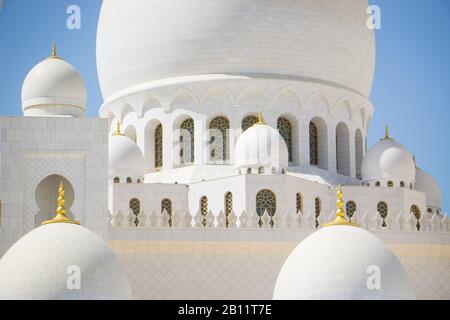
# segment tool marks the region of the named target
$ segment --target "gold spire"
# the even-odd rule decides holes
[[[262,112],[259,112],[258,115],[258,120],[257,124],[260,125],[261,125],[265,124]]]
[[[116,130],[113,134],[113,136],[124,136],[123,132],[122,134],[121,131],[121,125],[120,121],[117,121],[116,126]]]
[[[392,140],[390,137],[389,132],[389,128],[386,124],[385,129],[385,135],[384,140]]]
[[[58,206],[56,212],[56,216],[51,220],[44,221],[41,225],[51,224],[56,223],[67,223],[80,225],[80,222],[73,220],[69,219],[66,215],[65,202],[65,191],[64,186],[62,180],[58,191]]]
[[[57,55],[57,49],[56,44],[54,41],[52,44],[52,52],[50,57],[48,58],[53,59],[60,59]]]
[[[344,211],[344,207],[343,194],[342,187],[340,184],[338,187],[337,194],[337,199],[338,197],[337,204],[336,218],[333,222],[325,224],[324,223],[324,227],[342,225],[358,227],[360,225],[347,221],[345,212]]]

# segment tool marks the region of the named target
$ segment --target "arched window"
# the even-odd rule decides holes
[[[315,200],[315,211],[316,227],[317,228],[319,227],[319,223],[318,219],[320,215],[322,210],[321,205],[321,201],[319,197],[316,197]]]
[[[141,179],[137,179],[137,184],[141,184]]]
[[[247,174],[252,174],[252,169],[250,168],[247,169]]]
[[[255,115],[251,115],[246,117],[242,120],[242,131],[246,131],[247,129],[251,127],[255,124],[258,123],[258,117],[254,116]]]
[[[379,202],[377,205],[377,210],[383,220],[382,225],[382,227],[387,227],[385,219],[387,218],[388,212],[388,206],[386,202]]]
[[[420,224],[421,212],[417,205],[412,205],[410,209],[410,212],[413,214],[417,221],[416,226],[417,230],[420,230],[421,226]]]
[[[388,185],[387,183],[388,187],[394,187],[394,185],[393,181],[388,181]]]
[[[115,177],[114,179],[114,183],[116,184],[120,183],[120,178],[119,177]]]
[[[296,213],[300,213],[299,212],[303,213],[303,198],[301,193],[297,193],[296,196]]]
[[[161,214],[167,214],[169,219],[169,226],[172,227],[172,203],[170,199],[163,199],[161,202]]]
[[[283,138],[286,143],[288,149],[289,155],[289,161],[293,162],[293,152],[292,131],[292,126],[290,122],[290,121],[283,117],[279,117],[277,121],[277,128],[280,134]]]
[[[405,182],[403,181],[400,182],[400,187],[405,187]]]
[[[264,168],[262,167],[261,167],[258,169],[258,173],[261,174],[265,173],[264,172]]]
[[[201,216],[202,221],[202,225],[205,226],[207,225],[206,217],[208,213],[208,199],[206,196],[202,196],[200,200],[200,211],[202,218]]]
[[[348,201],[346,204],[346,214],[348,217],[351,222],[351,220],[352,218],[357,209],[356,203],[353,201]]]
[[[194,152],[195,152],[194,145],[195,141],[194,136],[194,122],[191,118],[186,120],[181,124],[180,129],[180,148],[181,146],[180,153],[180,164],[189,164],[193,163],[195,159]]]
[[[230,127],[229,120],[226,118],[221,116],[215,118],[211,121],[209,126],[210,132],[210,145],[211,143],[210,159],[213,161],[224,161],[229,160],[229,153],[228,132]]]
[[[267,212],[270,216],[274,216],[276,212],[277,208],[276,203],[276,195],[270,190],[265,189],[267,190],[262,190],[257,193],[256,200],[256,207],[257,213],[260,217],[262,215],[264,211],[268,211]]]
[[[410,188],[412,191],[413,187],[413,184],[411,182],[410,184]]]
[[[224,206],[226,218],[226,226],[228,229],[229,223],[229,218],[231,213],[233,209],[233,196],[231,192],[227,192],[225,195],[225,206]]]
[[[313,165],[317,165],[319,164],[318,153],[318,130],[316,125],[312,122],[310,122],[309,127],[309,132],[310,140],[309,138],[310,150],[310,164]]]
[[[154,135],[154,154],[155,168],[161,168],[163,165],[163,129],[162,124],[160,124],[156,127]]]
[[[363,141],[362,134],[360,129],[357,129],[355,135],[355,154],[356,172],[356,176],[357,180],[362,178],[361,172],[361,168],[363,159]]]
[[[375,184],[376,187],[380,187],[381,185],[380,181],[377,181]]]
[[[346,124],[341,121],[337,126],[335,131],[336,141],[336,164],[337,172],[343,175],[350,176],[350,139],[349,132],[348,128]]]
[[[129,203],[129,207],[132,211],[135,216],[134,221],[134,222],[137,227],[139,223],[138,219],[138,216],[140,212],[141,209],[140,204],[140,200],[136,198],[132,198]]]
[[[127,184],[131,184],[132,182],[132,178],[128,177],[126,180]]]

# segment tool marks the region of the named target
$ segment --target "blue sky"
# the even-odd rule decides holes
[[[450,127],[447,122],[450,114],[450,0],[370,0],[370,3],[380,6],[382,15],[382,28],[376,32],[377,42],[377,59],[376,72],[371,99],[376,108],[369,132],[369,146],[383,136],[385,123],[389,125],[393,137],[404,145],[416,156],[418,165],[435,177],[441,187],[443,195],[443,210],[450,209],[450,165],[448,161],[450,154]],[[99,107],[102,103],[96,71],[95,48],[97,21],[101,4],[101,0],[4,0],[0,12],[0,115],[21,115],[20,91],[24,77],[33,66],[50,55],[50,47],[52,40],[58,43],[58,54],[77,68],[85,80],[88,90],[88,116],[97,116]],[[66,29],[67,7],[74,4],[81,8],[82,18],[81,30],[70,30]]]

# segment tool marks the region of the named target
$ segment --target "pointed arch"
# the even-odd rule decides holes
[[[321,112],[325,114],[329,114],[331,113],[331,109],[330,104],[326,96],[321,90],[318,90],[312,93],[311,93],[307,99],[306,106],[307,109],[313,109],[318,112]]]
[[[153,109],[163,108],[163,105],[160,99],[152,95],[145,97],[142,104],[141,116],[143,116],[149,111]]]
[[[288,86],[282,88],[274,94],[271,100],[274,106],[277,107],[290,107],[294,109],[292,110],[301,110],[303,105],[303,103],[293,87]]]
[[[135,143],[137,143],[137,133],[136,129],[133,125],[129,125],[124,129],[123,133]]]
[[[199,104],[199,102],[196,96],[190,91],[185,88],[179,88],[175,93],[169,105],[170,105],[169,110],[173,110],[179,108],[194,110]]]
[[[340,116],[348,120],[352,120],[352,113],[353,115],[352,109],[352,105],[350,101],[347,96],[339,99],[334,106],[333,111],[334,112],[338,114],[338,116]]]
[[[218,96],[226,96],[230,106],[234,105],[234,97],[230,90],[229,90],[224,86],[219,85],[215,84],[207,89],[204,93],[200,99],[201,106],[202,105],[206,105],[208,101],[211,97]]]

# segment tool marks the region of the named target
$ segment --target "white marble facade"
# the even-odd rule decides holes
[[[260,5],[258,0],[210,0],[205,7],[202,1],[173,0],[177,11],[161,0],[138,0],[131,2],[104,2],[100,16],[97,47],[99,78],[105,102],[100,108],[99,118],[85,118],[86,92],[81,76],[53,50],[52,56],[36,66],[26,78],[22,90],[24,117],[0,117],[0,257],[22,236],[50,217],[56,206],[57,184],[65,183],[68,214],[109,242],[127,273],[135,299],[271,299],[277,276],[285,259],[299,242],[333,217],[336,206],[336,186],[342,184],[347,213],[386,242],[404,264],[418,299],[450,299],[448,266],[450,257],[449,218],[442,212],[440,189],[432,177],[415,165],[412,155],[388,134],[370,150],[367,145],[368,129],[375,110],[369,99],[375,63],[374,34],[365,27],[367,1],[281,0]],[[290,155],[287,166],[258,165],[246,170],[235,166],[235,156],[245,163],[245,148],[252,148],[252,141],[237,142],[242,136],[244,119],[250,116],[278,132]],[[219,117],[227,129],[223,136],[211,130]],[[256,200],[263,190],[271,200],[269,205]],[[269,141],[255,142],[257,151]],[[274,152],[268,157],[283,157],[282,152]],[[57,86],[47,79],[60,79]],[[137,28],[153,32],[135,33]],[[247,28],[250,15],[253,28]],[[242,31],[249,29],[244,40]]]

